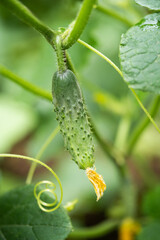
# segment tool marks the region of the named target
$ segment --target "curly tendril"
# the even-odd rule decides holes
[[[0,154],[0,157],[7,157],[12,158],[25,159],[39,164],[43,166],[51,172],[52,174],[56,179],[58,183],[60,188],[61,194],[59,202],[57,196],[55,192],[56,186],[53,182],[47,180],[41,181],[36,184],[34,188],[34,195],[37,201],[38,205],[42,211],[47,212],[51,212],[56,210],[60,205],[62,201],[63,195],[63,190],[62,185],[57,175],[56,174],[49,166],[37,159],[21,155],[11,154]],[[42,194],[47,193],[45,192],[52,194],[52,197],[53,195],[55,199],[54,200],[52,203],[48,203],[42,200]],[[58,205],[57,203],[58,201]],[[42,187],[44,188],[41,188]]]
[[[45,181],[41,181],[36,184],[34,190],[34,195],[37,200],[38,206],[39,204],[40,209],[46,212],[51,212],[55,210],[55,209],[54,205],[55,206],[57,202],[57,196],[55,192],[56,186],[53,182],[44,180]],[[45,201],[41,200],[41,195],[46,192],[50,193],[54,196],[55,200],[51,203],[46,203]],[[45,185],[45,188],[41,190],[38,193],[38,190],[37,190],[40,185]],[[56,207],[57,209],[57,206]]]

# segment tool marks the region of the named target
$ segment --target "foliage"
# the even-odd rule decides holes
[[[152,217],[156,219],[160,219],[160,208],[159,204],[160,198],[160,186],[156,186],[156,187],[148,192],[144,197],[142,207],[144,214],[145,214]]]
[[[138,240],[149,240],[153,239],[157,240],[159,239],[160,229],[160,222],[155,222],[157,223],[153,223],[143,229],[143,230],[138,237]]]
[[[136,0],[137,3],[143,6],[153,10],[160,10],[160,1],[158,0],[154,0],[150,1],[146,0]]]
[[[123,74],[124,78],[128,83],[130,87],[144,91],[149,91],[160,94],[159,75],[160,71],[159,66],[159,39],[160,33],[159,24],[160,18],[159,14],[154,14],[148,15],[137,24],[133,27],[125,34],[122,36],[120,48],[120,55]]]

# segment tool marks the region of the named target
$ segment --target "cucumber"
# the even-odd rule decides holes
[[[58,71],[54,74],[52,84],[52,89],[53,103],[55,107],[56,116],[60,126],[60,130],[63,136],[64,140],[65,148],[69,151],[71,155],[73,160],[77,163],[80,169],[86,169],[89,167],[93,167],[94,163],[94,156],[93,158],[94,151],[94,147],[93,140],[91,132],[91,127],[87,113],[84,101],[79,84],[74,73],[71,70],[67,69],[63,71]]]

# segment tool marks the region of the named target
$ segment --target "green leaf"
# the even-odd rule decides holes
[[[154,223],[153,223],[147,226],[143,229],[142,230],[139,235],[138,238],[138,240],[159,240],[160,238],[160,222],[156,222]]]
[[[146,7],[153,10],[160,10],[160,0],[135,0],[136,2],[142,6]]]
[[[31,185],[27,185],[20,188],[7,193],[0,198],[0,239],[3,240],[47,240],[61,240],[66,239],[71,230],[71,224],[68,216],[64,208],[60,207],[56,210],[54,212],[48,213],[41,211],[38,206],[35,198],[33,192],[34,187]],[[51,201],[51,197],[49,195],[45,195],[47,202]]]
[[[160,185],[158,185],[158,186],[149,192],[145,195],[142,203],[142,209],[145,214],[155,218],[159,218],[160,220]]]
[[[129,85],[130,87],[144,91],[148,91],[160,94],[160,14],[155,13],[147,16],[139,23],[133,27],[129,29],[129,30],[126,34],[122,35],[120,46],[120,57],[123,75],[125,80]]]

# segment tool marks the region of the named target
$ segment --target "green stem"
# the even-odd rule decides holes
[[[95,3],[95,0],[84,0],[80,10],[75,20],[68,28],[63,34],[62,36],[64,40],[63,41],[63,45],[64,49],[66,49],[72,46],[77,40],[80,36],[84,29],[87,23],[92,10]]]
[[[61,36],[59,35],[57,35],[56,40],[55,51],[56,51],[58,66],[58,71],[60,72],[64,72],[67,68],[66,63],[66,59],[65,50],[62,49],[62,43]]]
[[[48,146],[52,141],[55,137],[59,131],[60,130],[59,127],[59,125],[51,134],[47,139],[44,144],[43,144],[41,148],[36,156],[36,160],[37,159],[39,160],[42,156],[44,152]],[[26,184],[30,184],[32,180],[37,164],[36,162],[33,162],[31,166],[26,180]]]
[[[105,221],[95,226],[86,228],[76,229],[69,235],[69,239],[86,239],[84,238],[91,239],[98,238],[105,235],[105,234],[109,233],[115,229],[119,226],[120,222],[115,220],[108,220],[110,221]]]
[[[70,69],[76,76],[77,74],[75,68],[73,64],[70,56],[66,50],[66,62],[68,69]]]
[[[140,106],[147,116],[148,118],[159,133],[160,133],[160,130],[158,126],[151,116],[150,114],[144,106],[136,93],[134,89],[130,88],[132,92]]]
[[[130,120],[129,115],[128,117],[127,115],[123,117],[120,122],[118,128],[115,141],[115,147],[122,151],[124,154],[126,147],[126,140],[128,139],[128,135],[130,127]]]
[[[76,41],[78,42],[90,50],[95,53],[109,63],[119,74],[123,79],[123,75],[120,69],[107,57],[99,51],[90,45],[83,41],[79,39]]]
[[[51,45],[54,46],[53,40],[54,41],[56,35],[55,31],[54,31],[47,26],[42,23],[38,18],[34,16],[30,10],[19,1],[17,0],[0,0],[0,4],[4,5],[4,7],[5,7],[9,10],[24,22],[29,25],[35,29],[44,36]]]
[[[101,5],[96,5],[95,8],[97,10],[100,12],[101,12],[114,18],[121,21],[122,22],[129,27],[133,26],[135,24],[132,22],[128,19],[124,17],[117,12],[112,9],[105,7],[104,7]]]
[[[100,145],[103,150],[107,155],[108,156],[115,161],[115,162],[117,166],[122,172],[123,174],[123,167],[122,169],[124,162],[124,157],[122,153],[110,143],[104,140],[100,135],[93,124],[90,117],[90,119],[93,130],[94,135],[100,144]]]
[[[32,93],[43,98],[47,100],[52,101],[52,97],[51,93],[48,92],[28,82],[20,77],[16,75],[6,68],[4,66],[0,65],[0,75],[1,75],[11,80],[16,83],[20,86]]]
[[[131,154],[131,153],[133,150],[136,144],[142,133],[147,127],[149,125],[150,121],[152,121],[148,115],[148,118],[144,117],[138,125],[132,134],[130,138],[130,140],[128,144],[127,153],[127,155]],[[150,108],[150,115],[152,118],[155,117],[159,109],[160,103],[160,96],[157,96],[152,104]],[[155,126],[157,130],[158,132],[159,130],[158,126]]]

